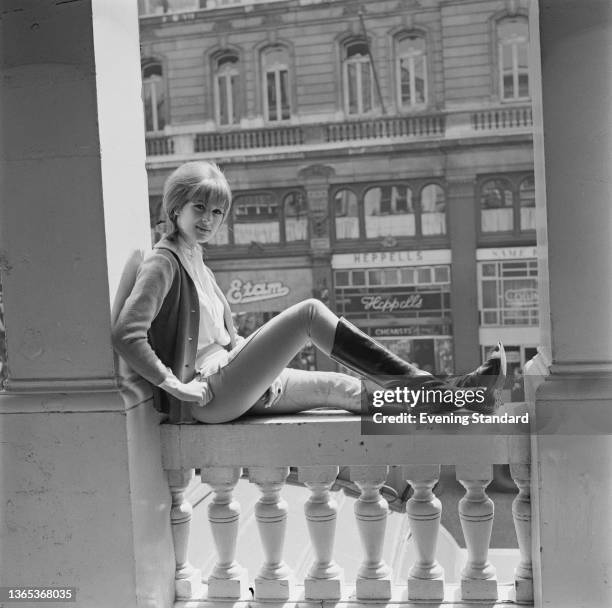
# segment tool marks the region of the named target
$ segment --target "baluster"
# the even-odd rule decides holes
[[[510,469],[512,477],[520,491],[512,503],[512,511],[521,559],[515,571],[515,598],[517,603],[533,603],[533,579],[531,553],[531,528],[530,465],[524,464],[511,464]]]
[[[475,465],[473,466],[456,466],[456,477],[466,490],[466,495],[459,501],[459,513],[468,555],[467,562],[461,574],[461,592],[463,600],[497,600],[497,581],[495,568],[488,560],[488,553],[492,529],[494,513],[494,503],[486,494],[485,489],[492,480],[492,465]]]
[[[356,599],[389,599],[391,595],[391,575],[389,566],[382,559],[382,553],[388,513],[389,509],[387,503],[380,493],[380,489],[383,485],[386,479],[388,468],[385,464],[380,466],[358,466],[350,467],[350,478],[360,488],[361,494],[354,507],[357,524],[364,553],[364,558],[357,575],[356,586]]]
[[[288,600],[292,594],[294,585],[291,571],[282,559],[282,554],[287,522],[288,505],[280,495],[289,471],[288,467],[250,467],[249,472],[250,481],[258,486],[262,494],[254,509],[264,553],[264,562],[255,581],[255,600]]]
[[[343,577],[343,571],[333,559],[333,548],[335,535],[338,506],[336,501],[330,496],[330,489],[338,474],[339,470],[338,466],[320,466],[316,467],[299,467],[298,472],[298,479],[311,491],[311,495],[305,504],[304,509],[311,541],[315,554],[315,559],[304,582],[306,599],[315,600],[337,600],[342,597]]]
[[[193,476],[193,469],[187,470],[168,470],[167,475],[169,488],[171,493],[172,503],[170,515],[176,565],[175,574],[175,590],[177,599],[189,599],[202,595],[201,572],[189,563],[187,556],[192,510],[192,506],[185,498],[185,491]]]
[[[440,601],[444,599],[444,570],[435,558],[442,510],[441,503],[431,490],[440,478],[440,465],[424,465],[422,466],[410,466],[405,469],[407,479],[414,491],[413,495],[405,506],[409,520],[411,533],[414,540],[417,554],[417,560],[410,570],[408,580],[408,600],[436,600]]]
[[[240,507],[239,503],[233,499],[233,491],[240,477],[241,469],[237,467],[207,467],[201,469],[201,480],[206,483],[212,488],[214,493],[212,501],[208,504],[208,517],[217,553],[217,561],[208,580],[208,598],[236,599],[245,598],[248,594],[248,578],[246,570],[235,560],[236,546],[239,525]]]

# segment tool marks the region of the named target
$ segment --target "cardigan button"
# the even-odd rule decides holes
[[[193,339],[194,338],[190,337],[189,336],[188,341],[192,342],[190,341],[193,341]]]
[[[190,311],[192,312],[190,313],[194,313],[197,311],[194,309]]]

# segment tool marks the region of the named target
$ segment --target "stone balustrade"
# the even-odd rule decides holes
[[[444,435],[431,431],[391,436],[362,435],[360,418],[335,412],[308,412],[298,416],[250,419],[222,425],[162,425],[162,454],[172,496],[171,520],[176,554],[176,606],[210,607],[219,601],[253,600],[249,587],[253,590],[255,602],[341,602],[412,602],[416,605],[444,601],[456,606],[534,603],[531,562],[530,441],[529,436],[477,435],[463,429]],[[513,503],[513,515],[521,559],[515,572],[515,588],[498,585],[495,568],[488,556],[495,506],[485,491],[492,478],[492,464],[508,464],[519,491]],[[409,572],[405,586],[392,585],[390,569],[381,556],[389,509],[380,491],[391,465],[399,465],[414,491],[405,508],[418,557]],[[468,551],[459,586],[445,584],[443,569],[435,558],[442,508],[434,489],[440,475],[440,464],[454,464],[457,478],[466,491],[459,504],[459,516]],[[287,505],[281,496],[290,467],[297,467],[299,480],[311,493],[303,508],[315,558],[304,580],[297,581],[283,559],[283,547],[288,528]],[[342,565],[334,559],[334,540],[338,509],[330,490],[341,466],[350,468],[350,478],[360,490],[354,509],[362,557],[356,580],[344,580]],[[200,572],[186,560],[191,510],[184,494],[195,469],[199,469],[202,481],[210,486],[213,496],[208,513],[217,559],[212,572]],[[248,478],[261,492],[254,511],[264,556],[259,572],[247,572],[240,564],[240,553],[250,548],[237,546],[240,506],[232,496],[243,467],[248,467]]]
[[[341,146],[357,142],[361,145],[392,144],[513,133],[530,133],[533,125],[530,105],[473,110],[449,111],[401,116],[385,116],[310,124],[286,125],[270,125],[260,128],[240,128],[207,132],[172,134],[151,133],[147,135],[146,146],[148,159],[169,156],[188,156],[205,157],[222,153],[226,155],[269,153],[276,151],[301,150]]]

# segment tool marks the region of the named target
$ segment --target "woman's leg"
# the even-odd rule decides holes
[[[322,371],[309,371],[286,368],[280,375],[282,386],[280,397],[269,407],[261,400],[248,410],[248,414],[265,415],[292,414],[306,410],[325,407],[345,410],[359,415],[361,407],[362,382],[357,378],[341,373]]]
[[[207,423],[220,423],[233,420],[241,416],[253,406],[297,353],[310,340],[323,352],[330,353],[333,347],[338,318],[320,300],[308,299],[287,309],[262,326],[258,331],[233,359],[217,373],[208,378],[214,397],[205,407],[192,406],[192,414],[197,420]]]

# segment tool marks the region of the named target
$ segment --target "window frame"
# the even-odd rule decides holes
[[[242,197],[251,197],[261,195],[269,195],[278,211],[277,217],[279,240],[274,242],[263,242],[255,241],[259,246],[259,251],[255,250],[255,253],[261,253],[265,251],[275,250],[281,247],[293,250],[305,250],[309,247],[310,229],[310,219],[308,200],[305,188],[299,185],[273,189],[253,189],[233,192],[232,208],[226,220],[228,235],[228,242],[224,244],[212,244],[206,251],[214,256],[215,251],[227,258],[227,248],[231,248],[238,256],[243,256],[245,250],[249,250],[253,245],[252,243],[237,243],[235,237],[235,214]],[[294,192],[302,196],[305,202],[306,226],[306,238],[301,240],[287,240],[286,217],[285,208],[288,196]]]
[[[397,107],[400,112],[407,112],[419,110],[426,108],[430,102],[429,99],[429,83],[428,38],[425,32],[414,30],[409,31],[402,31],[393,37],[395,65],[396,101]],[[424,102],[406,104],[403,102],[402,89],[402,59],[407,58],[412,59],[417,56],[422,57],[423,63],[424,89]],[[424,49],[422,53],[418,54],[401,54],[399,48],[402,41],[411,38],[418,38],[423,41]],[[415,98],[416,89],[414,67],[414,62],[412,61],[412,66],[410,82],[411,94],[411,99]]]
[[[145,131],[146,135],[163,133],[168,122],[169,110],[169,99],[167,81],[165,76],[166,70],[165,61],[157,56],[146,57],[141,60],[141,67],[143,114]],[[147,127],[146,102],[145,90],[148,86],[152,92],[152,118],[153,124],[156,128],[149,130]],[[160,76],[156,75],[145,78],[144,74],[146,69],[154,66],[159,66],[161,72]],[[159,111],[157,101],[157,96],[160,91],[163,97],[163,107],[161,117]],[[164,121],[160,129],[159,124],[160,118]]]
[[[374,78],[374,70],[372,63],[370,54],[360,55],[353,58],[348,56],[348,48],[352,45],[361,43],[370,48],[371,41],[363,36],[353,36],[342,41],[340,50],[341,64],[342,86],[343,96],[342,105],[344,112],[347,117],[356,117],[369,116],[376,112],[377,107],[376,100],[376,92]],[[349,65],[354,65],[356,70],[357,90],[357,112],[352,113],[350,110],[351,106],[349,83]],[[363,107],[364,103],[364,92],[362,84],[362,66],[367,64],[369,68],[370,82],[370,92],[371,106],[369,110],[364,111]]]
[[[276,43],[274,44],[267,44],[261,49],[259,54],[261,75],[262,109],[264,121],[271,124],[281,124],[290,122],[293,116],[294,108],[292,89],[292,59],[290,49],[288,46],[282,43]],[[276,109],[278,118],[272,119],[270,116],[270,109],[268,95],[268,86],[267,82],[269,73],[274,74],[276,101]],[[285,54],[287,60],[283,63],[278,63],[268,66],[265,59],[267,54],[272,51],[281,49]],[[287,76],[286,85],[286,91],[288,110],[289,114],[287,118],[282,118],[282,111],[283,109],[281,96],[282,86],[281,82],[282,78],[280,75],[283,70],[286,71]]]
[[[494,52],[495,62],[493,68],[494,78],[495,80],[494,85],[496,92],[495,96],[500,103],[507,104],[526,102],[530,101],[532,97],[532,84],[529,72],[530,49],[531,35],[529,28],[529,17],[521,12],[512,15],[505,12],[501,14],[495,15],[492,21],[492,40],[494,40]],[[525,71],[527,78],[527,96],[519,96],[520,89],[519,80],[521,73],[518,67],[518,44],[513,43],[505,45],[500,35],[499,29],[505,21],[508,22],[519,21],[525,24],[527,28],[527,38],[521,43],[526,45],[527,67]],[[513,97],[505,97],[503,55],[503,46],[511,46],[512,50],[513,62],[512,75],[513,73]]]
[[[518,239],[527,242],[535,241],[535,228],[521,228],[521,208],[520,185],[528,179],[534,179],[533,170],[513,173],[497,173],[478,176],[475,185],[475,203],[478,239],[481,243],[505,241],[514,242]],[[482,227],[482,198],[483,188],[488,182],[497,180],[503,181],[507,183],[512,194],[512,215],[513,221],[511,230],[485,231]]]
[[[222,129],[235,127],[240,125],[241,119],[243,114],[242,75],[242,60],[241,55],[237,50],[229,48],[225,48],[214,53],[211,58],[212,64],[213,94],[214,115],[217,126]],[[226,123],[221,123],[221,100],[220,79],[223,79],[224,85],[227,89],[227,105],[226,110],[228,115],[236,118],[235,123],[233,119]],[[236,60],[231,67],[222,66],[220,69],[217,63],[224,58],[232,56]],[[237,83],[238,95],[234,98],[231,82],[232,77],[237,78]],[[228,79],[230,82],[228,87]]]
[[[450,240],[448,225],[448,187],[444,180],[438,177],[426,177],[407,180],[389,180],[378,182],[373,181],[347,184],[343,183],[330,185],[329,194],[329,202],[330,232],[335,246],[341,249],[345,246],[349,248],[358,242],[375,247],[379,247],[381,242],[389,238],[393,240],[411,246],[416,246],[425,248],[447,246]],[[366,227],[365,198],[367,192],[375,188],[387,187],[409,188],[412,192],[412,204],[414,211],[415,235],[396,235],[367,237]],[[442,188],[445,196],[445,226],[446,230],[444,234],[423,235],[422,226],[422,217],[421,198],[423,190],[427,185],[436,185]],[[336,219],[335,198],[338,192],[348,190],[354,193],[357,199],[359,233],[356,238],[338,238],[336,226]]]

